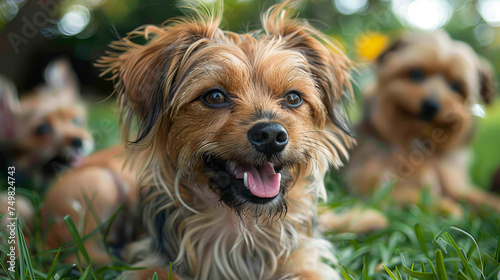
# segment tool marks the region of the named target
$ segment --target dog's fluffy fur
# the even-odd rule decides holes
[[[368,195],[375,189],[388,183],[394,184],[392,193],[396,200],[403,202],[418,203],[422,198],[422,189],[428,188],[433,198],[433,204],[440,210],[460,215],[461,209],[455,201],[463,199],[477,206],[486,204],[500,212],[500,198],[484,192],[472,186],[468,175],[466,155],[467,147],[473,134],[474,124],[473,108],[481,99],[488,103],[493,99],[496,92],[493,79],[494,76],[488,63],[479,58],[469,46],[462,42],[452,40],[445,32],[439,32],[429,35],[408,35],[397,42],[378,58],[378,78],[375,86],[366,97],[365,115],[359,129],[362,141],[352,157],[347,170],[348,187],[359,195]]]
[[[339,275],[330,266],[321,262],[323,257],[333,262],[332,247],[321,237],[317,227],[317,200],[325,195],[323,178],[329,164],[339,168],[353,142],[341,105],[350,88],[349,73],[350,63],[325,36],[304,21],[291,18],[287,2],[273,7],[262,16],[263,30],[245,34],[238,34],[220,30],[221,13],[198,11],[196,17],[172,20],[161,27],[147,26],[134,31],[121,41],[114,43],[113,47],[122,52],[109,54],[98,62],[115,81],[122,111],[122,122],[125,138],[129,140],[130,159],[138,168],[138,179],[143,190],[141,219],[151,237],[128,247],[128,259],[152,269],[126,274],[132,279],[152,277],[153,270],[165,276],[170,261],[176,276],[185,279],[336,279]],[[272,198],[261,198],[244,192],[243,179],[237,179],[227,171],[229,164],[259,167],[272,164],[281,177],[278,194]],[[258,123],[278,123],[287,131],[288,143],[282,151],[268,156],[256,150],[247,139],[248,131]],[[211,88],[224,93],[228,106],[210,107],[202,99]],[[286,95],[291,92],[300,95],[304,102],[295,108],[286,104]],[[91,196],[102,197],[100,182],[94,181]],[[143,45],[132,42],[133,37],[144,37],[148,42]],[[132,133],[131,125],[136,117],[138,126],[138,133]],[[91,172],[89,166],[72,171],[73,176],[82,171]]]

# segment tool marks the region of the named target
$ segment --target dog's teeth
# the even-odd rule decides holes
[[[248,183],[248,175],[246,171],[244,174],[244,178],[243,182],[244,180],[244,185],[247,189],[249,188]]]

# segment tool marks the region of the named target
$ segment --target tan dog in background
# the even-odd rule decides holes
[[[117,251],[137,237],[136,232],[142,229],[138,221],[139,211],[137,202],[139,198],[137,191],[137,175],[140,171],[139,166],[125,167],[128,153],[123,148],[116,147],[92,154],[79,166],[64,174],[48,192],[41,211],[42,215],[44,230],[48,230],[47,240],[45,244],[46,249],[56,248],[65,242],[73,240],[64,220],[65,215],[70,215],[77,226],[79,233],[83,236],[88,234],[112,216],[123,203],[125,208],[120,212],[106,241],[112,247]],[[106,230],[107,222],[102,229],[85,241],[86,249],[95,264],[100,264],[110,263],[111,258],[107,251],[101,234]],[[70,262],[77,262],[76,258],[73,256],[63,261]]]
[[[114,46],[120,53],[110,54],[99,62],[116,82],[123,115],[124,135],[130,142],[129,160],[135,168],[119,170],[125,160],[116,157],[120,150],[103,152],[115,155],[92,155],[83,165],[64,176],[49,195],[46,202],[46,212],[54,211],[57,218],[69,213],[85,233],[89,232],[95,224],[85,223],[93,218],[80,217],[83,212],[72,205],[85,205],[80,190],[95,198],[96,213],[109,213],[110,206],[134,202],[116,188],[126,182],[132,191],[138,177],[145,194],[141,198],[141,222],[148,234],[147,238],[130,246],[126,258],[151,269],[126,273],[127,279],[150,279],[156,270],[162,280],[167,278],[169,262],[173,263],[174,279],[340,279],[338,273],[321,259],[335,261],[330,244],[322,238],[318,229],[317,202],[325,193],[323,178],[330,164],[339,168],[353,142],[340,104],[345,96],[344,88],[350,88],[349,62],[325,36],[304,21],[290,17],[289,1],[272,7],[262,18],[263,29],[246,35],[223,31],[219,27],[221,14],[197,11],[198,17],[173,20],[162,27],[147,26],[135,31]],[[144,45],[134,43],[131,39],[139,35],[149,41]],[[137,134],[130,132],[134,117],[138,122]],[[137,213],[131,212],[123,212],[129,220]],[[60,230],[61,235],[59,241],[64,241],[68,234]],[[130,170],[130,182],[123,175]],[[92,255],[98,261],[106,260],[98,256]],[[95,241],[86,247],[99,245]]]
[[[2,164],[16,167],[16,178],[18,187],[23,182],[28,182],[36,187],[46,184],[52,180],[56,174],[65,169],[78,165],[93,149],[94,145],[91,137],[86,128],[86,110],[80,98],[77,78],[68,60],[60,58],[54,61],[47,67],[44,74],[45,84],[38,86],[18,99],[16,87],[6,78],[0,77],[0,124],[0,152],[4,161]]]
[[[473,186],[468,175],[467,162],[467,148],[474,131],[474,117],[471,113],[482,99],[488,104],[496,94],[491,67],[479,58],[469,46],[462,42],[452,40],[445,32],[439,32],[430,35],[406,36],[378,57],[378,78],[375,86],[366,98],[365,115],[360,127],[361,141],[347,168],[347,180],[348,188],[359,195],[366,196],[370,194],[376,189],[393,182],[392,196],[401,203],[416,203],[422,200],[422,190],[428,188],[435,206],[444,212],[458,214],[462,211],[456,201],[463,199],[476,206],[487,205],[500,212],[500,198],[485,192]]]

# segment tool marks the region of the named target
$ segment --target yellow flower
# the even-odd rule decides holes
[[[380,33],[369,33],[367,34],[361,34],[356,37],[355,42],[355,46],[357,54],[360,60],[370,61],[374,61],[377,56],[386,48],[390,41],[388,36],[384,35]]]

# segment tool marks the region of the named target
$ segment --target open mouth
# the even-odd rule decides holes
[[[259,166],[254,166],[247,164],[236,163],[228,161],[226,164],[226,171],[237,179],[242,179],[245,187],[253,196],[261,198],[274,198],[278,194],[280,190],[281,174],[276,171],[272,163],[267,162]]]
[[[73,154],[75,155],[68,155],[58,154],[53,158],[48,161],[44,166],[44,171],[50,174],[52,173],[56,173],[63,169],[72,168],[74,168],[78,166],[82,163],[85,158],[85,156],[81,155]]]
[[[237,206],[244,203],[265,204],[278,200],[282,197],[287,179],[283,168],[270,162],[257,165],[233,161],[222,160],[214,157],[207,157],[205,160],[206,173],[210,175],[210,187],[221,195],[221,200],[230,206]]]

